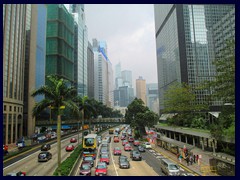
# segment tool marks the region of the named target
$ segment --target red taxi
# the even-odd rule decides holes
[[[73,151],[74,150],[74,146],[73,145],[69,145],[64,149],[67,151]]]

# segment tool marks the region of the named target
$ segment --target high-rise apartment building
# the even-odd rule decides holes
[[[70,82],[74,83],[74,20],[71,14],[67,10],[64,5],[60,4],[49,4],[47,7],[47,30],[46,53],[46,75],[55,74],[62,76],[69,80]]]
[[[24,85],[24,77],[25,41],[24,41],[26,33],[26,16],[27,8],[26,4],[3,4],[3,143],[6,144],[14,143],[17,139],[23,135],[23,119]]]
[[[138,99],[142,99],[142,101],[143,101],[145,105],[147,105],[146,94],[146,80],[144,79],[140,76],[136,81],[136,95]]]
[[[88,32],[87,27],[85,23],[85,19],[84,4],[70,4],[68,10],[69,8],[69,12],[73,15],[75,22],[75,27],[74,42],[75,40],[74,47],[75,52],[74,55],[74,71],[75,75],[74,76],[75,86],[79,95],[84,96],[88,95],[88,69],[87,65],[88,51]]]
[[[164,109],[164,92],[175,82],[183,82],[188,84],[194,88],[206,80],[212,80],[215,76],[216,72],[213,62],[216,58],[226,39],[227,38],[235,38],[235,5],[225,4],[168,4],[156,4],[154,6],[157,55],[158,78],[160,111]],[[211,92],[204,90],[195,90],[196,99],[195,103],[199,104],[208,103],[211,111],[218,110],[218,106],[221,105],[221,101],[216,100],[210,101],[208,98]]]

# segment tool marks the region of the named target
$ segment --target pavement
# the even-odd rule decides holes
[[[154,144],[152,144],[152,149],[153,149],[161,154],[166,157],[169,158],[175,162],[182,168],[190,173],[194,175],[201,176],[219,176],[219,175],[215,173],[210,171],[210,168],[209,159],[212,159],[211,152],[204,151],[198,148],[195,148],[191,150],[192,153],[196,155],[201,155],[202,157],[200,161],[200,163],[194,163],[191,165],[190,166],[190,162],[188,166],[185,160],[182,160],[182,162],[180,162],[175,154],[158,146]]]

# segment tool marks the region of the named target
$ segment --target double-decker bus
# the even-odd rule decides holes
[[[83,157],[90,156],[92,156],[95,160],[97,152],[97,150],[96,152],[97,146],[97,134],[88,134],[88,135],[83,137]]]

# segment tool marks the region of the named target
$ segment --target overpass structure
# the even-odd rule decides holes
[[[125,118],[99,118],[97,119],[86,119],[84,120],[84,124],[89,124],[89,123],[93,125],[106,125],[121,124],[125,124]],[[38,127],[55,126],[57,125],[57,121],[56,120],[54,121],[46,120],[42,120],[40,121],[36,121],[36,126]],[[62,121],[62,127],[63,125],[72,127],[82,125],[82,121],[81,119],[79,120],[68,120]]]

